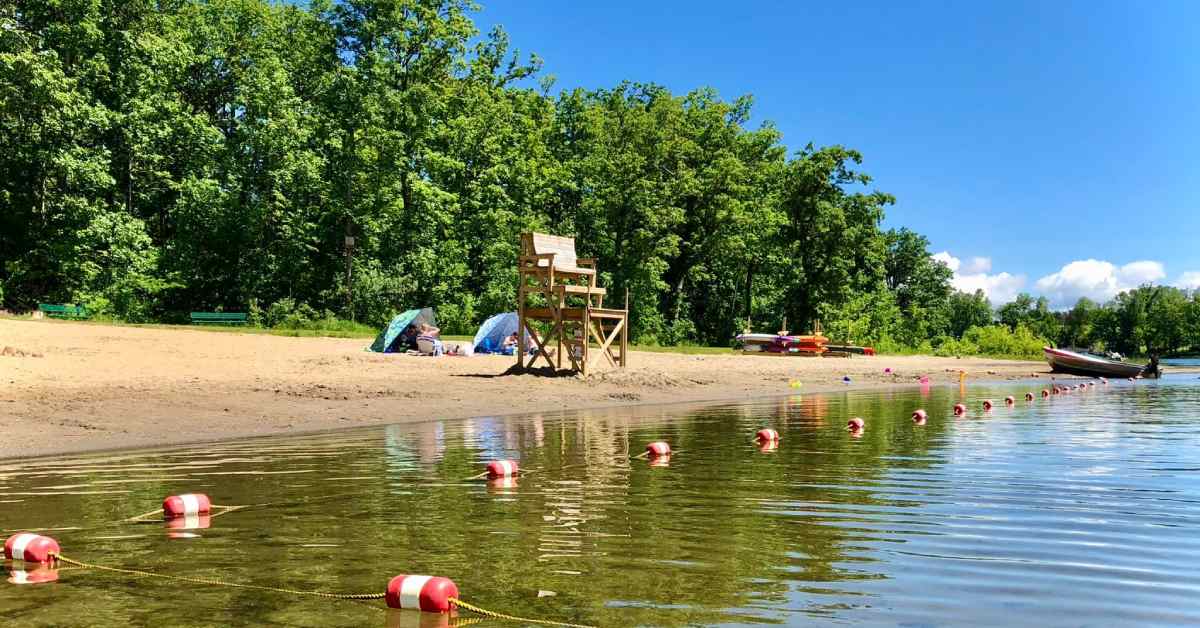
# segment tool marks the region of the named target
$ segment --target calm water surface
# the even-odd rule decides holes
[[[453,578],[468,602],[512,613],[611,626],[749,625],[830,623],[864,625],[1200,625],[1200,383],[1194,374],[1109,386],[981,414],[980,401],[1042,388],[1046,380],[1022,385],[785,397],[749,404],[438,422],[305,437],[264,439],[154,451],[0,463],[0,530],[39,530],[58,537],[66,555],[99,563],[271,586],[351,592],[380,592],[395,573],[437,574]],[[379,603],[340,602],[62,569],[53,585],[0,584],[0,616],[5,626],[146,625],[451,626],[446,617],[382,610]],[[218,504],[254,506],[209,520],[207,529],[171,530],[161,522],[115,523],[158,507],[164,494],[204,491]],[[530,472],[510,487],[468,480],[489,459],[516,458]],[[677,451],[666,467],[630,457],[656,439],[668,440]],[[765,453],[750,441],[755,429],[770,426],[784,435],[779,449]],[[866,434],[854,439],[843,428],[852,415],[866,418]],[[917,406],[930,410],[928,425],[915,427],[908,416]],[[961,399],[973,410],[967,418],[950,417],[950,407]]]

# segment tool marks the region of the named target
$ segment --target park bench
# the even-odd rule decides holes
[[[82,320],[90,317],[90,314],[86,308],[82,306],[69,305],[63,304],[52,304],[38,303],[38,309],[46,315],[51,318]]]
[[[243,325],[247,323],[247,313],[207,312],[191,312],[190,317],[192,324]]]

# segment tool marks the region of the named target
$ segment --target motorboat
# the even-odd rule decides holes
[[[1102,377],[1118,377],[1125,378],[1143,376],[1146,366],[1111,359],[1099,356],[1048,347],[1043,347],[1044,355],[1052,370],[1058,372],[1080,375]]]

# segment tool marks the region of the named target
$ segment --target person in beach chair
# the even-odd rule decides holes
[[[419,352],[425,355],[440,356],[444,355],[444,346],[439,337],[440,329],[426,323],[422,323],[419,328],[416,340],[417,348]]]

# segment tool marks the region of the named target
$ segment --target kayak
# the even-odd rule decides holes
[[[1143,374],[1145,366],[1113,360],[1097,356],[1048,347],[1044,347],[1043,351],[1046,359],[1053,371],[1081,375],[1101,377],[1138,377]]]

